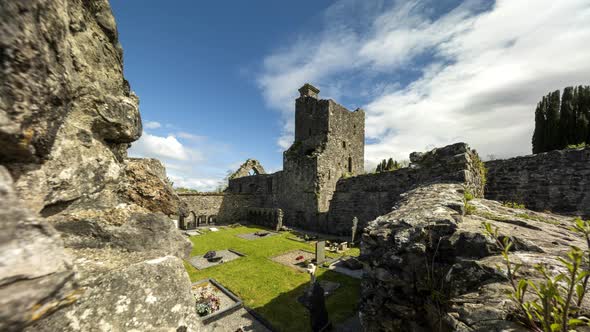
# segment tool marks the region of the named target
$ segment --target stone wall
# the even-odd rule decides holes
[[[189,216],[184,219],[185,224],[179,226],[182,228],[193,228],[197,225],[197,221],[206,222],[213,220],[220,223],[230,223],[243,221],[246,213],[246,209],[250,207],[262,206],[260,197],[256,195],[250,194],[222,193],[180,193],[179,197],[186,205]]]
[[[490,161],[485,164],[488,170],[485,198],[494,200],[515,202],[523,204],[528,208],[538,211],[546,210],[571,215],[590,217],[590,169],[590,148],[583,149],[561,150],[503,160]]]
[[[282,228],[283,224],[283,212],[281,209],[273,208],[246,208],[246,216],[247,220],[251,223],[269,228],[278,231]]]
[[[363,175],[339,180],[330,207],[328,218],[328,229],[329,233],[347,234],[351,232],[352,221],[355,216],[360,220],[358,226],[361,230],[368,222],[383,214],[390,212],[395,203],[400,200],[401,194],[420,185],[431,183],[459,183],[464,184],[477,196],[483,195],[480,163],[478,155],[464,143],[458,143],[424,153],[414,153],[410,155],[411,163],[409,167],[394,171]]]

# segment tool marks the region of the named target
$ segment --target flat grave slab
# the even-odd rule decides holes
[[[187,230],[183,231],[184,234],[188,236],[196,236],[201,235],[201,232],[197,230]]]
[[[272,260],[276,262],[298,270],[305,273],[308,265],[304,263],[305,261],[312,262],[315,260],[315,253],[303,250],[293,250],[271,258]]]
[[[201,321],[205,322],[213,318],[224,314],[238,308],[242,308],[242,302],[239,298],[213,279],[203,279],[192,284],[191,290],[197,303],[195,309]],[[203,308],[207,308],[209,309],[204,311]],[[198,311],[203,310],[202,312]]]
[[[199,270],[205,269],[214,266],[225,263],[237,259],[244,256],[244,255],[238,252],[231,249],[225,250],[219,250],[215,251],[217,257],[222,257],[217,261],[210,261],[202,255],[194,256],[189,259],[189,263],[194,267]]]
[[[243,239],[249,240],[253,240],[262,239],[274,236],[280,234],[276,232],[266,231],[260,231],[258,232],[242,234],[237,234],[236,236]]]
[[[261,322],[260,317],[252,315],[252,311],[250,311],[246,308],[240,308],[230,312],[208,320],[204,328],[204,332],[234,332],[238,331],[266,332],[274,331]],[[242,330],[238,329],[242,328]]]
[[[363,270],[361,266],[361,268],[355,267],[354,269],[350,266],[356,264],[351,264],[355,259],[348,257],[344,256],[328,266],[328,269],[338,273],[340,273],[356,279],[362,279]],[[347,262],[347,260],[351,260],[351,262]]]

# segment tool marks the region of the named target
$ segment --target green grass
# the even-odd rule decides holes
[[[245,240],[234,235],[254,232],[262,229],[249,227],[225,228],[217,232],[212,232],[190,238],[194,245],[191,256],[203,254],[210,250],[233,249],[246,255],[245,257],[203,270],[197,270],[189,264],[184,263],[192,281],[208,278],[214,278],[242,299],[245,304],[259,313],[280,331],[309,331],[309,313],[297,300],[305,291],[309,283],[309,275],[275,262],[269,258],[298,248],[314,252],[313,245],[286,239],[291,235],[287,233],[256,240]],[[340,288],[332,295],[325,300],[331,320],[336,323],[347,318],[355,312],[360,294],[360,281],[325,269],[319,268],[318,279],[340,282]],[[352,248],[344,254],[358,256],[359,248]]]

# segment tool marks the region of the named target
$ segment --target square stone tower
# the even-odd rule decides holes
[[[361,174],[364,169],[364,145],[365,113],[360,108],[352,112],[334,101],[318,99],[319,90],[310,84],[306,84],[299,89],[300,97],[295,100],[295,140],[293,144],[284,154],[280,204],[290,215],[286,216],[290,223],[308,228],[325,229],[326,216],[338,179],[345,177]]]

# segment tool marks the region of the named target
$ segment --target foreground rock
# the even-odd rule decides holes
[[[181,235],[166,215],[183,213],[167,180],[162,165],[152,160],[132,160],[125,162],[129,145],[140,137],[142,130],[137,98],[123,75],[123,56],[114,19],[108,0],[8,0],[0,2],[0,142],[0,272],[0,330],[21,330],[25,325],[35,323],[29,330],[65,331],[90,331],[94,330],[127,331],[197,330],[190,282],[179,257],[187,257],[192,244]]]
[[[117,208],[101,210],[80,210],[55,216],[50,219],[58,230],[62,233],[66,246],[72,248],[115,248],[127,251],[154,251],[154,256],[173,255],[182,258],[188,258],[193,245],[185,236],[180,233],[171,220],[161,213],[151,213],[143,208],[133,205],[120,204]]]
[[[361,310],[364,328],[369,331],[523,331],[523,327],[509,319],[514,309],[505,292],[509,287],[505,273],[496,267],[502,264],[502,259],[494,243],[483,235],[482,222],[490,222],[494,227],[498,227],[500,236],[510,236],[515,244],[513,259],[523,263],[522,274],[534,279],[536,275],[532,266],[538,263],[546,263],[554,267],[559,265],[557,258],[566,254],[570,245],[585,246],[579,237],[568,230],[572,218],[504,207],[499,202],[477,199],[470,202],[475,208],[473,215],[464,215],[463,186],[458,184],[434,184],[415,189],[405,194],[393,211],[372,221],[364,231],[361,255],[367,266],[362,284]]]
[[[12,180],[6,169],[0,165],[0,263],[0,323],[0,331],[20,330],[25,324],[42,317],[46,314],[76,299],[75,286],[70,257],[64,253],[63,244],[57,232],[44,220],[22,206],[14,193]]]
[[[112,271],[99,277],[91,284],[85,287],[85,291],[78,301],[66,308],[57,312],[40,323],[30,326],[26,331],[198,331],[200,327],[194,306],[194,296],[185,290],[190,288],[190,281],[185,271],[181,260],[172,256],[165,256]]]

